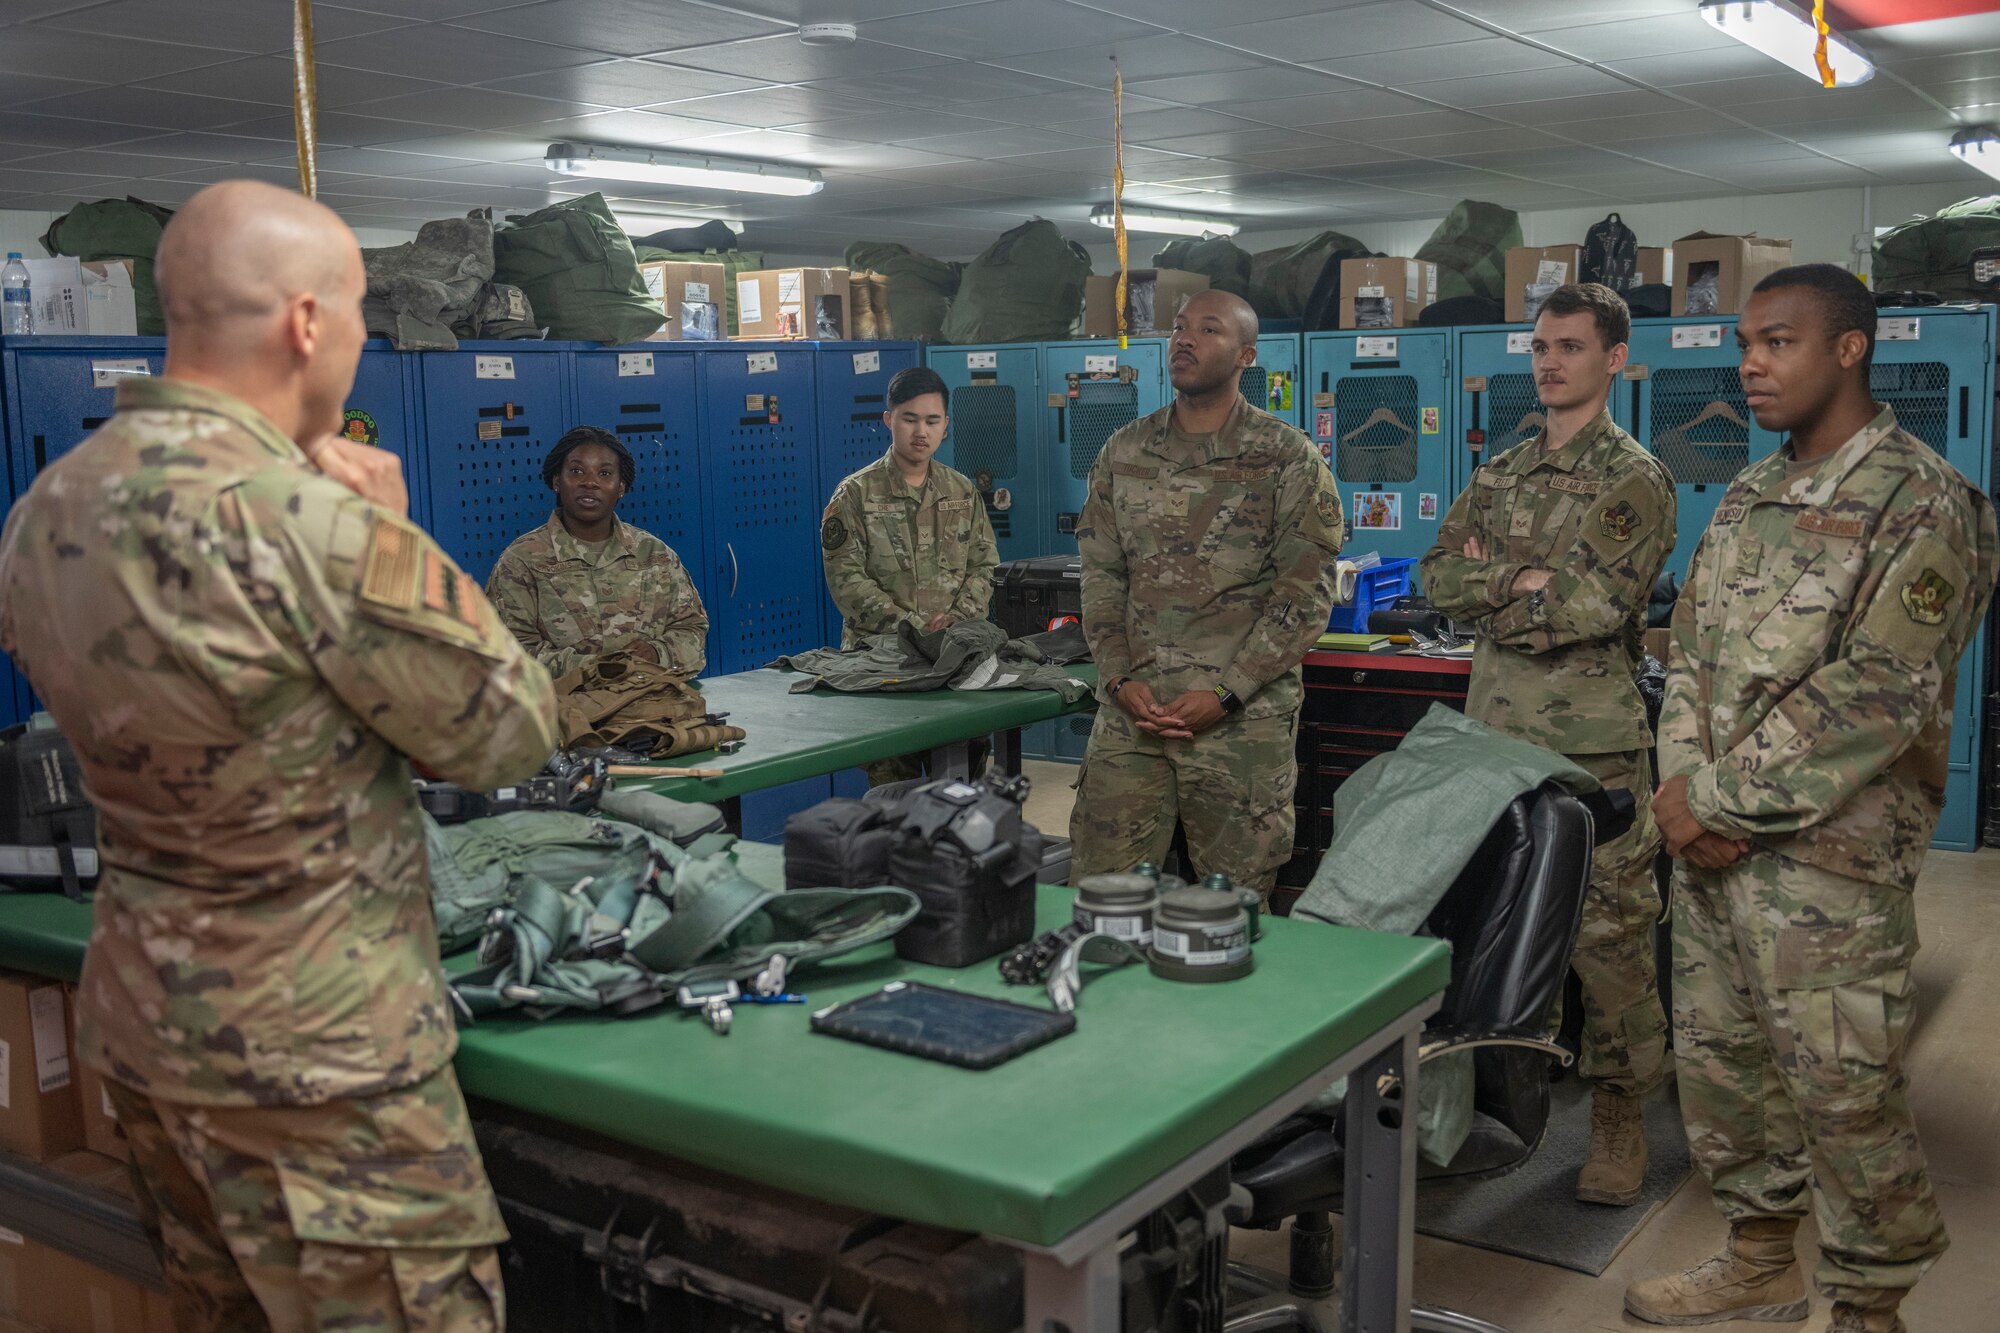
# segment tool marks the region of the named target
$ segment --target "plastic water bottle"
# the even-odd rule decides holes
[[[12,335],[33,333],[32,309],[29,276],[20,252],[9,251],[4,268],[0,270],[0,318],[0,334]]]

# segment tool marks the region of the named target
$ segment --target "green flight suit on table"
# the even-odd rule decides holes
[[[507,628],[557,679],[603,655],[630,651],[680,676],[695,677],[704,669],[708,619],[700,597],[681,560],[660,538],[615,518],[611,537],[599,544],[581,543],[566,530],[557,512],[543,526],[517,537],[499,557],[488,577],[486,591]]]
[[[1582,984],[1584,1018],[1581,1072],[1619,1093],[1644,1096],[1667,1077],[1665,1017],[1658,991],[1653,934],[1661,906],[1653,868],[1661,843],[1652,815],[1651,731],[1636,680],[1649,595],[1674,545],[1677,519],[1673,484],[1661,463],[1601,411],[1559,449],[1548,452],[1541,432],[1479,467],[1440,525],[1439,540],[1421,564],[1421,586],[1433,605],[1477,629],[1466,712],[1477,720],[1565,755],[1609,787],[1631,789],[1638,805],[1630,831],[1596,849],[1572,964]],[[1555,576],[1539,595],[1513,596],[1513,580],[1529,567],[1553,570]],[[1487,558],[1463,555],[1466,539],[1477,538]]]
[[[411,757],[465,787],[487,788],[534,772],[555,744],[549,676],[515,643],[475,584],[421,530],[319,474],[292,441],[248,405],[218,391],[164,378],[122,384],[111,422],[41,473],[0,536],[0,643],[32,682],[77,754],[97,816],[103,868],[80,992],[79,1057],[102,1074],[132,1144],[136,1198],[162,1254],[179,1329],[497,1327],[503,1315],[495,1244],[506,1237],[450,1066],[457,1034],[441,975]]]
[[[823,563],[830,594],[843,619],[841,648],[855,648],[870,636],[895,633],[898,623],[909,619],[921,630],[938,614],[949,614],[958,621],[985,619],[992,596],[992,574],[999,560],[996,540],[981,497],[969,477],[932,458],[923,487],[912,487],[905,483],[891,450],[843,480],[825,508],[821,532]],[[864,766],[874,786],[921,775],[924,756],[905,755]]]
[[[1658,752],[1665,776],[1687,778],[1689,810],[1706,829],[1753,842],[1749,853],[1723,871],[1676,866],[1674,1016],[1681,1103],[1694,1157],[1729,1220],[1803,1216],[1812,1183],[1821,1251],[1816,1280],[1826,1294],[1864,1308],[1897,1300],[1948,1246],[1909,1106],[1902,1059],[1914,1016],[1917,937],[1912,891],[1941,810],[1958,666],[2000,575],[2000,551],[1992,503],[1882,407],[1869,425],[1818,463],[1795,464],[1789,444],[1736,476],[1699,545],[1676,610]]]
[[[1340,497],[1324,462],[1299,430],[1239,398],[1221,431],[1191,438],[1174,428],[1172,404],[1113,433],[1094,463],[1078,528],[1083,626],[1099,671],[1101,702],[1082,768],[1071,824],[1074,879],[1165,859],[1178,820],[1184,823],[1196,875],[1223,872],[1267,898],[1294,847],[1297,728],[1302,699],[1301,660],[1328,623],[1334,600],[1335,559],[1344,538]],[[1123,676],[1144,683],[1164,705],[1187,691],[1227,687],[1245,706],[1192,739],[1164,739],[1142,731],[1103,689]]]

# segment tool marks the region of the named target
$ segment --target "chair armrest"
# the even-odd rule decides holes
[[[1426,1031],[1419,1047],[1419,1065],[1451,1052],[1490,1046],[1516,1046],[1545,1053],[1567,1068],[1575,1059],[1568,1050],[1537,1031],[1510,1025],[1485,1027],[1443,1027]]]
[[[1592,815],[1594,845],[1601,847],[1628,832],[1637,821],[1636,797],[1629,789],[1604,789],[1575,797]]]

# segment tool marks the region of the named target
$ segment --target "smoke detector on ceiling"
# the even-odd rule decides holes
[[[853,44],[857,38],[857,30],[853,23],[824,22],[803,24],[798,29],[799,40],[806,46],[841,46]]]

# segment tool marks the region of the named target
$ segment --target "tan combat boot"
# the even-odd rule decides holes
[[[1683,1273],[1633,1283],[1627,1290],[1624,1309],[1634,1317],[1650,1323],[1679,1326],[1700,1325],[1735,1319],[1775,1322],[1804,1321],[1809,1308],[1803,1276],[1797,1262],[1793,1243],[1798,1221],[1790,1218],[1765,1218],[1734,1223],[1726,1250]]]
[[[1589,1156],[1576,1181],[1576,1199],[1586,1203],[1629,1205],[1638,1200],[1647,1169],[1648,1159],[1640,1099],[1599,1085],[1593,1091]]]
[[[1908,1333],[1907,1327],[1897,1312],[1896,1303],[1870,1308],[1862,1308],[1843,1301],[1835,1301],[1827,1333]]]

